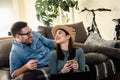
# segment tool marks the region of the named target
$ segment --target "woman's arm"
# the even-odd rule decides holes
[[[80,73],[81,71],[85,71],[85,58],[84,51],[80,48],[76,50],[78,51],[76,51],[77,53],[79,63],[78,61],[79,68]]]
[[[50,54],[49,63],[50,74],[57,74],[58,72],[57,67],[58,63],[57,62],[57,58],[56,51],[52,51]]]

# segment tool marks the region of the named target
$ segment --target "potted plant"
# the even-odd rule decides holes
[[[76,7],[74,8],[78,10],[79,9],[78,6],[78,1],[72,0],[37,0],[35,3],[36,13],[37,19],[43,23],[45,25],[49,26],[53,24],[53,20],[58,16],[59,16],[59,8],[60,8],[64,11],[69,12],[71,7],[72,8]]]

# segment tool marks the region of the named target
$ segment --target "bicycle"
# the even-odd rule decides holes
[[[112,39],[116,40],[120,40],[120,18],[118,19],[113,19],[112,21],[118,24],[115,25],[116,36],[115,34],[115,37]]]
[[[96,34],[97,32],[100,37],[101,37],[100,31],[99,30],[97,26],[95,18],[97,18],[95,16],[95,14],[96,16],[95,11],[111,11],[111,9],[100,8],[96,9],[90,9],[92,10],[85,8],[82,10],[81,11],[81,12],[88,11],[92,13],[93,17],[92,21],[92,25],[91,26],[87,28],[88,32],[88,36],[91,32],[95,32],[96,30]]]

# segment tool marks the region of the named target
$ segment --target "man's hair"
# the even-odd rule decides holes
[[[26,27],[27,25],[27,23],[22,21],[17,21],[19,22],[15,22],[12,26],[11,29],[11,33],[13,36],[14,37],[16,36],[14,35],[21,33],[22,28]]]

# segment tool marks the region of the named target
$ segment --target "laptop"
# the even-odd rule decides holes
[[[73,72],[67,73],[53,74],[51,75],[50,80],[95,80],[95,76],[94,78],[91,73],[89,72],[91,71],[88,71],[84,72]]]

